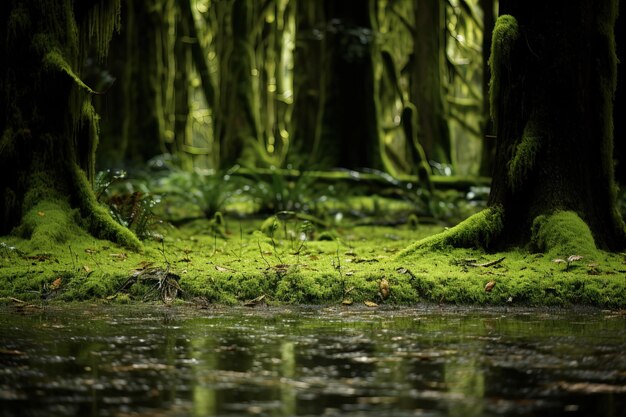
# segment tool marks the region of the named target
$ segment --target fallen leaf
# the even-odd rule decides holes
[[[385,300],[389,297],[390,293],[390,290],[389,283],[384,277],[379,283],[379,288],[380,294],[383,300]]]
[[[119,260],[124,260],[128,258],[128,255],[125,253],[113,253],[115,254],[110,254],[111,257],[116,259]]]
[[[55,290],[59,288],[61,286],[62,282],[62,278],[60,277],[59,277],[55,279],[50,286],[50,289]]]
[[[489,281],[485,286],[485,292],[491,292],[494,287],[495,287],[496,283],[495,281]]]
[[[378,305],[377,303],[370,301],[364,301],[364,304],[369,307],[377,307]]]
[[[343,301],[342,299],[342,304],[345,305],[351,305],[353,304],[353,300],[351,299],[344,299]]]
[[[558,259],[553,259],[552,262],[557,263],[564,263],[568,262],[563,259],[557,258]]]
[[[229,269],[224,267],[218,266],[220,265],[215,265],[215,269],[220,272],[227,272],[231,270]]]
[[[83,267],[84,271],[88,274],[94,271],[87,265],[84,265]]]
[[[43,217],[45,216],[45,212],[41,211],[38,211],[37,214],[38,216]]]

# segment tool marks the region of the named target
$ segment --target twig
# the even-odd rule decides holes
[[[470,263],[466,264],[469,266],[476,267],[488,267],[501,263],[505,258],[506,257],[502,257],[502,258],[492,261],[484,263],[479,264],[475,263]]]
[[[263,253],[259,240],[257,240],[258,247],[260,252],[260,254],[262,258],[265,262],[267,264],[268,268],[271,268],[271,266],[270,264],[264,256]]]

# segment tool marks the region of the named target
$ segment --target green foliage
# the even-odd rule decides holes
[[[258,207],[258,211],[262,213],[274,213],[282,211],[298,211],[307,212],[313,209],[312,204],[315,204],[313,186],[315,181],[313,177],[300,175],[295,178],[291,179],[271,168],[270,178],[254,174],[255,179],[254,184],[250,191]]]
[[[107,205],[111,216],[115,220],[121,225],[133,231],[138,238],[143,240],[152,236],[152,231],[158,222],[157,217],[154,212],[155,208],[160,202],[160,197],[152,194],[145,190],[135,190],[131,181],[125,181],[127,173],[123,170],[117,171],[106,170],[97,173],[94,183],[94,192],[98,201]]]
[[[211,171],[204,173],[198,170],[190,172],[181,170],[174,170],[158,181],[156,188],[158,192],[164,195],[165,205],[183,205],[190,209],[197,208],[205,218],[210,219],[219,211],[223,211],[228,200],[235,195],[250,190],[249,185],[241,178],[232,176],[232,170],[227,172],[215,172]]]

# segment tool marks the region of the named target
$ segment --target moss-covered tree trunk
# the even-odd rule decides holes
[[[562,256],[595,254],[596,248],[611,250],[623,249],[626,244],[624,224],[616,208],[613,167],[613,95],[615,90],[617,62],[615,52],[614,24],[617,14],[617,0],[585,1],[502,0],[500,5],[502,14],[497,21],[493,35],[491,62],[491,108],[497,131],[496,159],[489,208],[441,235],[421,243],[484,247],[498,249],[530,243],[532,249]]]
[[[294,53],[294,94],[292,144],[292,150],[308,156],[308,164],[318,164],[323,162],[323,148],[320,143],[321,121],[324,87],[324,81],[327,76],[322,69],[322,54],[325,38],[323,30],[324,15],[323,2],[319,1],[297,1],[296,6],[296,41]]]
[[[442,76],[444,64],[444,37],[446,33],[445,22],[445,2],[438,0],[415,0],[414,6],[413,57],[410,78],[410,99],[417,109],[419,131],[418,136],[427,158],[442,163],[452,163],[452,157],[450,133],[447,121],[444,98],[445,94],[444,85]]]
[[[14,232],[31,240],[33,248],[42,248],[64,243],[76,231],[79,223],[97,237],[109,239],[133,248],[140,248],[140,243],[132,233],[113,221],[106,210],[97,204],[91,185],[94,175],[94,162],[98,136],[98,117],[91,103],[92,90],[80,80],[82,63],[88,51],[94,52],[100,60],[105,56],[111,35],[119,21],[120,1],[102,1],[31,0],[27,1],[4,1],[0,7],[0,112],[0,179],[0,233]]]
[[[375,50],[376,46],[374,20],[375,4],[374,0],[326,0],[324,4],[326,21],[325,36],[327,37],[323,54],[325,85],[321,134],[320,143],[325,156],[330,165],[346,168],[382,168],[381,153],[381,141],[374,67]]]
[[[164,15],[165,0],[154,1],[150,0],[128,0],[124,9],[126,15],[124,21],[125,25],[123,29],[126,35],[126,66],[122,81],[124,92],[124,119],[122,147],[125,158],[135,163],[141,163],[156,155],[167,152],[166,141],[166,117],[164,97],[164,89],[168,87],[164,82],[166,68],[165,61],[167,54],[164,55],[163,38],[167,25]]]
[[[227,168],[239,162],[254,163],[255,157],[254,153],[261,141],[260,134],[260,102],[258,93],[259,73],[256,64],[253,40],[253,29],[256,22],[254,2],[250,0],[236,0],[217,5],[223,18],[217,37],[221,44],[218,50],[220,66],[219,83],[219,104],[215,110],[216,136],[219,140],[220,164]]]
[[[489,87],[490,76],[489,59],[491,48],[492,34],[495,23],[494,4],[494,0],[480,0],[480,6],[483,12],[483,37],[482,41],[483,73],[482,91],[483,93],[483,101],[482,105],[483,109],[483,119],[481,125],[481,131],[483,135],[482,149],[480,167],[480,174],[483,176],[492,176],[493,164],[495,157],[495,136],[493,130],[493,124],[490,116]]]

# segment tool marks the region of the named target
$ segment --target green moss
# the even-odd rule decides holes
[[[71,209],[66,201],[58,200],[44,200],[37,204],[26,213],[23,217],[21,225],[16,230],[17,235],[25,239],[30,239],[30,249],[35,250],[48,252],[53,250],[57,245],[66,243],[71,238],[81,232],[76,225],[76,213]]]
[[[450,247],[478,247],[487,248],[492,240],[502,229],[502,210],[498,207],[493,207],[484,210],[470,217],[453,228],[448,229],[443,232],[426,238],[421,240],[404,250],[399,256],[400,258],[411,255],[416,252],[427,250],[438,250]]]
[[[499,102],[501,90],[500,85],[502,81],[502,71],[506,71],[510,70],[511,55],[514,44],[516,43],[520,36],[517,20],[512,15],[501,15],[496,21],[492,36],[492,47],[489,62],[491,72],[490,89],[489,87],[491,115],[495,128],[499,122],[497,112],[499,108]]]
[[[532,228],[531,247],[534,250],[546,253],[550,256],[554,257],[565,258],[572,255],[577,255],[584,256],[586,260],[593,260],[599,258],[599,253],[596,247],[591,231],[585,222],[575,213],[571,211],[558,211],[550,215],[545,215],[539,216],[534,220]]]
[[[533,169],[537,155],[541,146],[541,142],[540,123],[536,121],[536,118],[532,118],[526,125],[521,140],[517,145],[512,157],[508,164],[508,177],[509,183],[513,189],[525,182],[529,172]]]
[[[85,220],[87,230],[93,235],[102,239],[107,239],[133,250],[138,250],[142,248],[141,242],[131,231],[114,221],[106,208],[98,203],[85,174],[76,164],[72,169],[73,177],[73,182],[76,187],[75,191],[78,198],[78,205]]]
[[[222,241],[202,232],[200,227],[178,229],[164,228],[157,231],[165,236],[164,243],[146,241],[143,252],[129,252],[107,241],[97,240],[85,233],[49,237],[46,248],[34,249],[28,240],[17,236],[0,238],[0,282],[0,296],[36,300],[46,294],[50,300],[118,299],[123,302],[158,298],[151,283],[139,282],[118,292],[133,274],[148,263],[153,267],[167,268],[180,277],[181,299],[194,303],[198,296],[211,303],[240,304],[263,295],[268,303],[320,303],[338,305],[347,299],[360,306],[365,301],[391,305],[409,305],[419,302],[484,305],[558,305],[581,304],[615,308],[626,308],[626,282],[623,276],[623,255],[597,251],[595,258],[586,258],[566,270],[563,265],[554,263],[552,254],[536,254],[522,249],[490,254],[480,250],[445,246],[445,250],[413,250],[397,256],[411,241],[437,233],[441,227],[422,225],[415,231],[406,226],[341,228],[335,231],[339,238],[334,241],[308,241],[296,244],[280,228],[272,241],[258,231],[259,222],[242,220],[242,231]],[[384,302],[379,295],[379,281],[384,278],[388,281],[391,294]],[[497,215],[482,212],[474,221],[493,223],[488,217]],[[52,293],[50,288],[57,278],[63,279],[60,288]],[[497,282],[491,293],[484,290],[489,280]],[[486,267],[480,266],[503,257],[503,261]],[[66,239],[61,245],[55,241]]]

